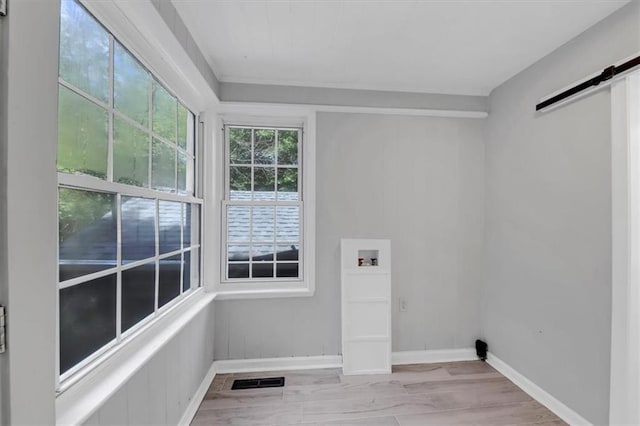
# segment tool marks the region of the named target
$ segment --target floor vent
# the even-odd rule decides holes
[[[272,387],[284,387],[285,377],[274,377],[272,378],[244,379],[235,380],[232,386],[232,390],[245,389],[265,388]]]

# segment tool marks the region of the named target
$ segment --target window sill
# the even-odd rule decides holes
[[[138,336],[119,348],[107,359],[85,375],[72,383],[63,383],[56,398],[56,410],[57,424],[82,424],[116,392],[173,337],[183,329],[195,316],[209,305],[214,298],[214,294],[206,292],[200,289],[160,317]]]
[[[227,287],[232,287],[235,285],[222,284],[219,288],[215,295],[215,300],[226,300],[249,299],[283,298],[298,297],[310,297],[314,295],[314,289],[306,287],[288,288],[280,288],[260,289],[256,288],[252,289],[233,289]]]

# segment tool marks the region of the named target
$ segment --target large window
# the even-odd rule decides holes
[[[299,281],[303,276],[303,236],[302,149],[302,128],[284,128],[225,125],[226,169],[224,212],[224,282]]]
[[[63,0],[61,5],[58,136],[59,256],[59,372],[63,380],[129,336],[200,285],[200,211],[202,202],[196,192],[196,120],[194,114],[75,0]]]

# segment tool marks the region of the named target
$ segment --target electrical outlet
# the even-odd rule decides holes
[[[399,311],[402,312],[406,312],[407,310],[407,300],[401,297],[400,299],[399,297]]]

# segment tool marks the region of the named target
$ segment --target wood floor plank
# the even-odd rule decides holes
[[[393,381],[387,382],[366,382],[353,384],[343,383],[324,385],[290,386],[285,387],[283,396],[285,401],[313,401],[343,399],[368,399],[377,397],[392,396],[400,396],[407,395],[407,391],[401,383]]]
[[[497,426],[516,425],[523,425],[537,422],[554,421],[559,420],[555,415],[535,401],[530,401],[521,403],[489,407],[474,408],[468,409],[410,415],[400,415],[395,417],[402,426],[455,425],[493,425]]]
[[[496,377],[494,378],[472,379],[432,381],[409,383],[403,385],[410,394],[417,393],[441,392],[448,391],[456,391],[466,389],[472,389],[485,388],[492,385],[499,385],[512,382],[503,377]]]
[[[356,419],[332,421],[319,423],[302,423],[303,425],[308,426],[399,426],[399,424],[395,417],[391,416],[387,416],[383,417],[372,417]]]
[[[302,420],[302,405],[299,403],[280,403],[263,406],[213,409],[199,409],[192,423],[192,426],[226,425],[233,426],[244,426],[283,425],[300,423]]]
[[[279,388],[248,389],[242,390],[234,390],[214,392],[208,392],[201,404],[201,409],[229,408],[238,407],[246,407],[266,405],[274,403],[279,403],[283,401],[283,387]]]
[[[339,420],[343,421],[365,417],[406,415],[448,410],[465,407],[455,396],[452,392],[386,397],[366,399],[333,400],[329,403],[322,401],[303,402],[303,421],[322,422]]]
[[[464,362],[449,363],[445,366],[446,370],[453,376],[458,375],[467,375],[474,374],[493,373],[497,371],[495,369],[485,362],[479,361],[462,361]]]

